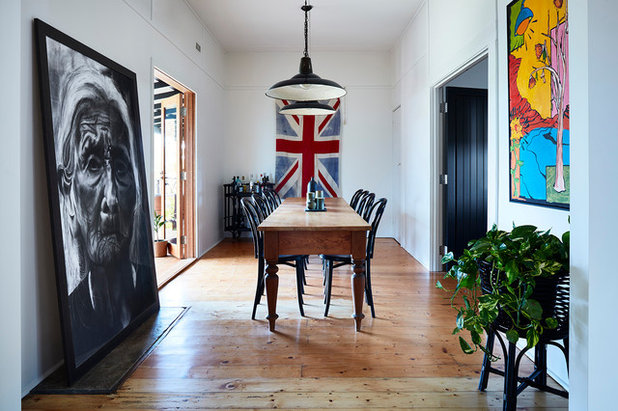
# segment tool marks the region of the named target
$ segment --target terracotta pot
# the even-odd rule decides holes
[[[166,257],[167,255],[168,243],[165,239],[160,241],[155,241],[154,244],[154,256],[157,257]]]

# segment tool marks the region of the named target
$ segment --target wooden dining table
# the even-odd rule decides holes
[[[325,211],[305,211],[305,198],[288,198],[257,227],[264,233],[264,256],[267,263],[265,281],[268,310],[269,331],[275,331],[276,309],[279,277],[277,263],[279,255],[308,255],[323,254],[352,255],[353,273],[351,279],[355,326],[358,332],[361,328],[363,301],[365,286],[365,264],[367,231],[371,229],[370,225],[351,208],[343,198],[325,198]]]

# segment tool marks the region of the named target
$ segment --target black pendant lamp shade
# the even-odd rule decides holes
[[[304,101],[302,102],[295,102],[285,106],[279,110],[279,114],[292,115],[303,115],[301,116],[310,115],[327,115],[334,114],[337,110],[326,104],[321,103],[317,101]]]
[[[330,80],[324,79],[313,73],[311,59],[308,53],[308,13],[313,6],[307,4],[307,0],[305,0],[305,5],[301,7],[305,14],[304,38],[305,42],[304,56],[301,58],[299,72],[300,73],[287,80],[281,81],[275,84],[267,90],[266,95],[271,98],[301,102],[323,100],[328,100],[341,97],[346,94],[346,90],[336,82]]]

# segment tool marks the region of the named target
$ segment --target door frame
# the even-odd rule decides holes
[[[391,149],[393,157],[392,162],[393,173],[398,176],[392,180],[399,184],[392,186],[393,207],[392,218],[393,235],[396,241],[401,245],[403,244],[403,238],[405,238],[405,224],[402,224],[403,218],[402,212],[403,208],[403,196],[404,198],[402,167],[403,160],[402,151],[403,142],[402,135],[402,122],[403,118],[400,104],[393,109],[391,118],[393,130],[393,140]],[[396,147],[395,139],[398,139],[398,146],[399,150],[394,150]],[[395,122],[398,116],[398,124]]]
[[[492,102],[494,98],[492,94],[493,90],[491,71],[495,64],[487,46],[484,48],[431,87],[430,94],[430,129],[431,140],[430,145],[431,156],[430,161],[430,197],[431,201],[430,214],[430,271],[442,271],[440,246],[444,244],[443,234],[444,230],[444,224],[443,220],[445,199],[440,181],[440,176],[445,168],[444,159],[445,134],[444,125],[444,115],[441,111],[441,104],[445,98],[445,85],[484,59],[488,59],[488,195],[488,222],[498,220],[489,209],[493,209],[490,192],[498,190],[492,190],[492,184],[497,183],[497,179],[489,177],[492,170],[497,170],[497,166],[492,168],[490,163],[496,159],[498,155],[493,155],[491,141],[493,120],[491,114],[491,107],[496,106]]]
[[[196,189],[195,184],[195,164],[196,160],[195,155],[195,93],[169,75],[158,68],[153,66],[153,79],[159,79],[181,92],[184,99],[184,106],[187,110],[184,126],[185,130],[185,169],[186,173],[185,194],[186,230],[186,251],[183,258],[195,258],[196,254],[196,235],[197,209],[195,199],[195,195]],[[154,90],[152,90],[152,100],[154,103]],[[154,141],[154,135],[152,135],[152,141]],[[154,157],[154,149],[151,156]]]

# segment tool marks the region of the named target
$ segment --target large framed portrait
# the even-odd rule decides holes
[[[69,384],[74,382],[130,333],[138,325],[159,309],[155,272],[150,219],[138,105],[136,74],[35,18],[43,128],[56,276],[66,365]]]
[[[511,201],[565,209],[569,209],[570,197],[570,120],[569,86],[568,23],[567,0],[514,0],[507,5],[507,42],[509,99],[510,197]]]

